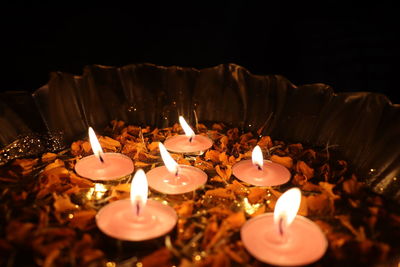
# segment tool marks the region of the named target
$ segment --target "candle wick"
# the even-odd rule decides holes
[[[283,218],[281,217],[279,221],[279,232],[282,237],[283,237],[284,233],[283,228]]]
[[[260,164],[256,164],[258,170],[261,171],[263,170],[262,166]]]
[[[136,204],[136,215],[139,216],[140,212],[140,208],[139,201],[137,201]]]
[[[175,173],[175,176],[178,177],[179,175],[179,170],[177,169]]]
[[[103,157],[99,154],[99,160],[102,162],[100,163],[104,163],[104,161]]]
[[[190,144],[191,143],[193,139],[193,137],[192,135],[189,139]]]

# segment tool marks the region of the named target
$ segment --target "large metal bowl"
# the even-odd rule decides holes
[[[143,125],[166,126],[177,122],[178,114],[193,122],[196,114],[199,121],[216,121],[234,125],[247,130],[257,130],[262,128],[262,134],[289,141],[296,141],[317,146],[329,146],[341,150],[357,171],[374,191],[400,201],[400,169],[400,105],[391,103],[385,95],[373,93],[334,93],[330,86],[323,84],[313,84],[296,86],[282,76],[272,75],[261,76],[252,74],[244,68],[234,64],[227,64],[199,70],[174,66],[166,67],[149,64],[137,64],[120,67],[87,66],[81,76],[58,72],[52,73],[49,83],[36,91],[31,95],[25,91],[0,95],[0,144],[4,147],[0,162],[5,162],[10,158],[37,153],[44,149],[57,150],[63,145],[62,141],[70,141],[83,135],[89,125],[101,129],[113,119],[119,119],[131,123]],[[9,146],[13,141],[22,139],[26,146],[21,149],[21,141]],[[62,135],[49,135],[48,132],[57,133],[61,131]],[[42,133],[37,135],[30,132]]]

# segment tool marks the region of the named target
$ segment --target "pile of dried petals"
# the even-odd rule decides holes
[[[17,159],[0,169],[0,266],[117,266],[121,264],[141,266],[261,266],[262,264],[249,255],[240,240],[239,230],[247,219],[266,212],[272,212],[276,201],[283,191],[290,187],[297,186],[302,190],[303,197],[299,213],[311,219],[319,225],[326,235],[329,242],[329,248],[326,254],[315,266],[337,266],[341,263],[371,265],[381,262],[388,263],[399,254],[400,226],[400,216],[394,205],[380,196],[371,193],[352,171],[346,160],[340,159],[337,153],[326,148],[305,147],[299,143],[290,144],[280,141],[274,141],[268,136],[261,137],[250,132],[242,133],[238,128],[230,128],[218,122],[210,127],[200,124],[196,127],[199,134],[207,135],[215,141],[213,147],[201,156],[186,158],[178,154],[172,156],[181,164],[189,164],[204,170],[209,176],[207,184],[196,192],[179,196],[167,196],[151,191],[150,197],[166,201],[176,209],[179,219],[175,230],[168,235],[153,241],[137,245],[122,257],[120,252],[132,245],[112,240],[101,233],[96,227],[94,220],[98,208],[90,199],[98,188],[94,183],[76,175],[73,170],[76,160],[93,152],[87,139],[73,142],[70,149],[57,154],[47,153],[38,158]],[[120,121],[113,121],[104,132],[100,142],[104,150],[124,153],[133,159],[136,168],[142,168],[146,171],[161,164],[157,143],[183,131],[179,125],[162,129],[126,125]],[[243,159],[251,157],[251,150],[257,144],[263,149],[264,157],[288,167],[292,174],[291,182],[280,187],[253,187],[238,181],[232,174],[232,165]],[[102,198],[107,202],[129,197],[129,184],[120,184],[111,187]]]

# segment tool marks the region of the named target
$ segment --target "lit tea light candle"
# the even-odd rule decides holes
[[[142,241],[156,238],[166,234],[172,230],[176,224],[177,220],[177,215],[173,208],[154,200],[147,199],[148,191],[148,186],[146,176],[143,170],[139,169],[136,173],[131,184],[130,199],[119,200],[111,203],[100,209],[96,216],[96,223],[99,229],[108,236],[121,240],[128,241]]]
[[[287,168],[277,163],[272,162],[268,160],[264,160],[260,146],[256,146],[252,152],[252,160],[243,160],[235,164],[232,168],[232,172],[235,177],[249,184],[259,186],[274,186],[283,184],[289,181],[290,177],[290,173]]]
[[[132,160],[128,157],[120,153],[104,153],[93,129],[89,126],[89,138],[92,149],[94,154],[83,158],[76,163],[75,168],[76,173],[81,176],[95,181],[110,181],[120,179],[127,176],[132,174],[134,167]]]
[[[202,186],[206,183],[207,179],[207,174],[201,170],[197,168],[191,166],[185,165],[179,165],[171,156],[166,149],[162,143],[159,143],[159,147],[161,156],[165,166],[161,166],[150,170],[147,174],[149,186],[153,189],[159,192],[167,194],[181,194],[193,191]]]
[[[287,266],[296,266],[309,264],[315,262],[323,256],[327,248],[328,244],[325,236],[317,225],[310,220],[302,216],[296,215],[300,205],[301,197],[301,191],[297,188],[292,188],[284,193],[278,200],[275,207],[274,213],[267,213],[253,218],[247,221],[241,229],[241,238],[246,248],[254,257],[263,262],[274,265]]]
[[[185,133],[185,135],[176,135],[169,138],[165,140],[164,144],[167,150],[176,153],[185,153],[189,154],[196,153],[201,153],[205,151],[211,147],[213,143],[211,139],[205,136],[201,135],[196,135],[194,132],[182,116],[179,116],[179,121],[181,126]]]

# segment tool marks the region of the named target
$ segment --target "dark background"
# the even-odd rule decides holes
[[[64,71],[80,75],[85,64],[121,65],[147,62],[166,66],[175,65],[201,68],[214,66],[223,63],[236,63],[256,74],[281,74],[297,85],[318,82],[329,84],[338,92],[347,91],[371,91],[386,94],[394,103],[400,103],[398,80],[399,64],[399,33],[398,10],[391,1],[375,1],[358,5],[349,3],[339,4],[335,1],[296,1],[292,3],[281,1],[210,1],[189,1],[131,2],[124,4],[111,1],[105,4],[97,2],[89,4],[67,2],[43,4],[38,1],[2,3],[0,11],[1,57],[0,90],[25,90],[32,91],[47,83],[50,71]]]

